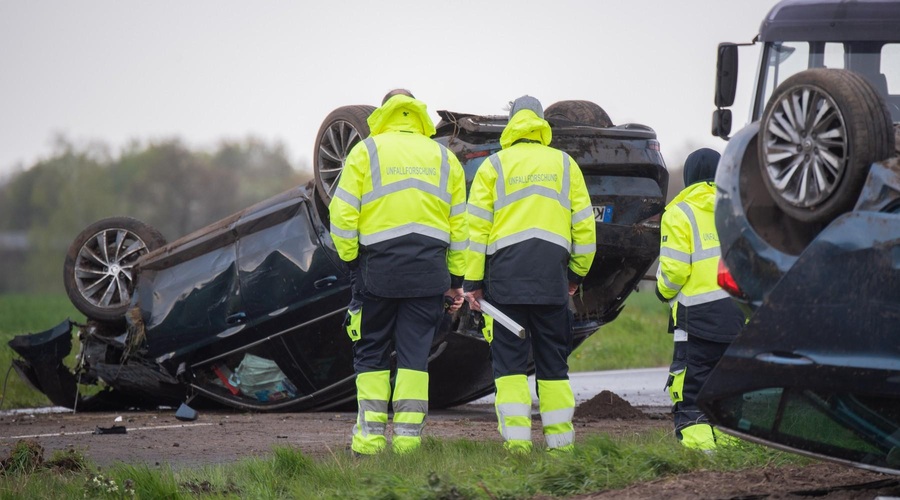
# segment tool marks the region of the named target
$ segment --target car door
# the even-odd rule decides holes
[[[723,357],[698,396],[700,406],[716,424],[748,439],[801,453],[886,472],[900,474],[900,335],[900,217],[895,214],[856,211],[846,214],[831,224],[812,242],[767,297]]]

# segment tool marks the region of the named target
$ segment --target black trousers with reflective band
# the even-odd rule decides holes
[[[562,380],[568,378],[568,366],[567,359],[572,350],[573,340],[573,319],[567,305],[511,305],[494,303],[496,307],[527,330],[529,336],[522,340],[495,320],[493,324],[493,339],[491,343],[491,352],[494,378],[527,373],[529,359],[532,352],[536,370],[536,378],[540,380]]]
[[[674,424],[676,431],[685,427],[698,423],[708,423],[708,419],[697,406],[697,396],[713,369],[724,354],[730,343],[709,341],[689,334],[687,341],[675,342],[673,362],[669,373],[674,373],[681,369],[685,370],[682,392],[682,401],[673,404]],[[666,386],[672,385],[672,376]]]
[[[413,298],[384,298],[365,293],[354,293],[354,299],[363,303],[360,322],[361,337],[354,344],[354,367],[357,373],[391,369],[390,353],[394,350],[397,354],[397,367],[427,372],[428,358],[436,330],[444,316],[443,295]]]

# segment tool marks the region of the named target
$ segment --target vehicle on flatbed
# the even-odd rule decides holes
[[[188,400],[193,405],[222,405],[245,409],[291,411],[354,408],[356,391],[350,339],[341,331],[345,311],[350,299],[350,272],[337,256],[328,231],[328,204],[349,150],[370,132],[366,121],[372,106],[344,106],[327,115],[318,134],[314,154],[315,178],[308,186],[294,188],[168,244],[155,229],[132,218],[114,217],[96,222],[77,235],[66,256],[64,280],[71,302],[88,318],[84,326],[65,321],[45,332],[17,337],[9,343],[22,359],[13,360],[17,372],[57,405],[81,409],[172,406]],[[598,234],[598,255],[580,293],[571,304],[576,316],[576,346],[619,314],[624,302],[658,256],[659,224],[669,177],[653,129],[639,124],[613,125],[601,107],[586,101],[561,101],[544,112],[553,129],[553,145],[568,152],[582,167],[594,208]],[[447,315],[435,339],[430,359],[430,404],[434,409],[462,404],[494,392],[488,345],[477,326],[478,316],[464,308],[453,315]],[[473,115],[442,111],[435,138],[458,156],[470,182],[480,162],[500,149],[499,138],[507,117]],[[61,362],[71,350],[73,326],[82,346],[74,371]],[[78,388],[87,383],[105,388],[98,393],[84,396]]]
[[[791,0],[778,3],[763,21],[756,41],[762,44],[750,123],[730,138],[718,167],[716,221],[723,256],[719,282],[752,314],[743,332],[736,338],[700,393],[699,403],[716,425],[744,438],[788,450],[879,471],[900,474],[900,228],[900,163],[896,136],[900,119],[900,2],[819,0]],[[738,44],[720,44],[719,51],[713,134],[728,138],[737,77]]]

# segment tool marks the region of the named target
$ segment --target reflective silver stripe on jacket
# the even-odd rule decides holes
[[[489,222],[493,222],[493,212],[487,210],[471,204],[467,204],[467,210],[468,214],[485,220]]]
[[[449,246],[449,250],[458,251],[465,250],[468,248],[469,244],[469,240],[467,239],[462,241],[456,242],[451,242]]]
[[[583,220],[590,218],[594,215],[592,206],[589,206],[573,214],[571,223],[573,226]]]
[[[361,206],[387,195],[412,188],[434,195],[449,204],[453,201],[451,194],[448,190],[450,170],[450,166],[447,149],[440,145],[441,157],[440,177],[438,186],[421,180],[412,178],[406,179],[386,185],[382,183],[380,164],[377,148],[374,138],[370,137],[364,140],[369,156],[372,183],[373,187],[372,191],[363,195],[361,201]]]
[[[571,210],[570,197],[570,158],[566,153],[562,153],[563,157],[563,170],[562,174],[561,187],[559,192],[545,186],[531,185],[521,189],[511,194],[507,195],[505,185],[505,179],[501,162],[497,154],[491,155],[489,159],[497,174],[497,179],[495,188],[496,192],[496,197],[493,208],[495,212],[515,202],[526,198],[533,195],[541,196],[555,200],[559,202],[561,206],[567,210]]]
[[[449,232],[419,223],[410,223],[399,226],[382,231],[366,235],[362,234],[359,235],[359,243],[363,245],[370,245],[385,241],[410,234],[417,234],[434,238],[446,243],[450,244],[450,236]]]
[[[667,247],[660,247],[660,257],[666,257],[687,264],[691,264],[691,255],[687,253]]]
[[[561,409],[544,412],[541,412],[542,425],[545,426],[567,423],[571,423],[574,415],[574,408],[565,408]]]
[[[661,265],[657,270],[656,276],[657,278],[662,277],[664,285],[668,288],[677,291],[681,289],[683,285],[673,284],[668,278],[662,271]]]
[[[694,249],[691,255],[691,262],[695,262],[715,257],[720,257],[721,253],[718,244],[711,248],[703,249],[702,239],[694,212],[690,206],[685,202],[681,202],[675,205],[682,210],[688,218],[693,232]]]
[[[673,300],[674,300],[685,306],[693,306],[731,297],[726,291],[720,289],[696,295],[687,296],[680,292],[678,294]]]
[[[468,245],[469,250],[484,254],[487,250],[487,246],[484,244],[476,242],[470,240],[469,243],[469,247]]]
[[[340,237],[350,239],[358,237],[358,231],[354,230],[345,230],[337,227],[332,223],[330,232],[335,235]]]
[[[712,258],[719,258],[721,254],[719,245],[703,250],[702,239],[695,215],[691,206],[685,202],[681,202],[675,205],[686,215],[691,226],[694,245],[694,250],[690,255],[668,248],[661,249],[660,255],[668,257],[689,264]],[[730,297],[726,291],[720,289],[695,295],[687,296],[680,289],[684,286],[671,285],[663,272],[664,283],[671,288],[680,292],[669,303],[677,302],[685,306],[693,306],[703,304]]]
[[[587,254],[591,253],[596,252],[596,245],[592,244],[573,244],[571,248],[571,254],[575,255],[582,254]]]
[[[538,239],[561,246],[568,252],[572,251],[571,243],[562,236],[545,230],[535,228],[526,230],[501,238],[487,246],[486,254],[490,255],[503,248],[532,239]],[[591,251],[595,251],[596,247],[592,247]]]
[[[359,211],[361,204],[361,200],[349,192],[342,188],[338,187],[334,193],[334,197],[340,199],[345,202],[352,206],[356,211]]]

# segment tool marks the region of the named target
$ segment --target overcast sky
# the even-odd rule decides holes
[[[450,2],[407,1],[165,0],[0,0],[0,179],[53,153],[53,136],[61,133],[79,145],[98,140],[111,145],[114,154],[131,139],[148,140],[181,137],[192,147],[213,148],[219,139],[255,136],[287,145],[292,162],[310,161],[317,128],[331,109],[348,104],[377,104],[388,89],[406,86],[427,104],[436,122],[438,109],[483,114],[501,114],[508,101],[527,92],[548,105],[558,100],[585,99],[601,104],[615,123],[638,122],[656,129],[668,165],[680,166],[689,147],[707,146],[722,150],[725,142],[710,136],[716,46],[721,41],[750,42],[775,0],[724,2],[717,0],[454,1]],[[756,62],[758,50],[742,51],[742,86]],[[735,131],[746,122],[748,103],[740,100],[735,107]]]

